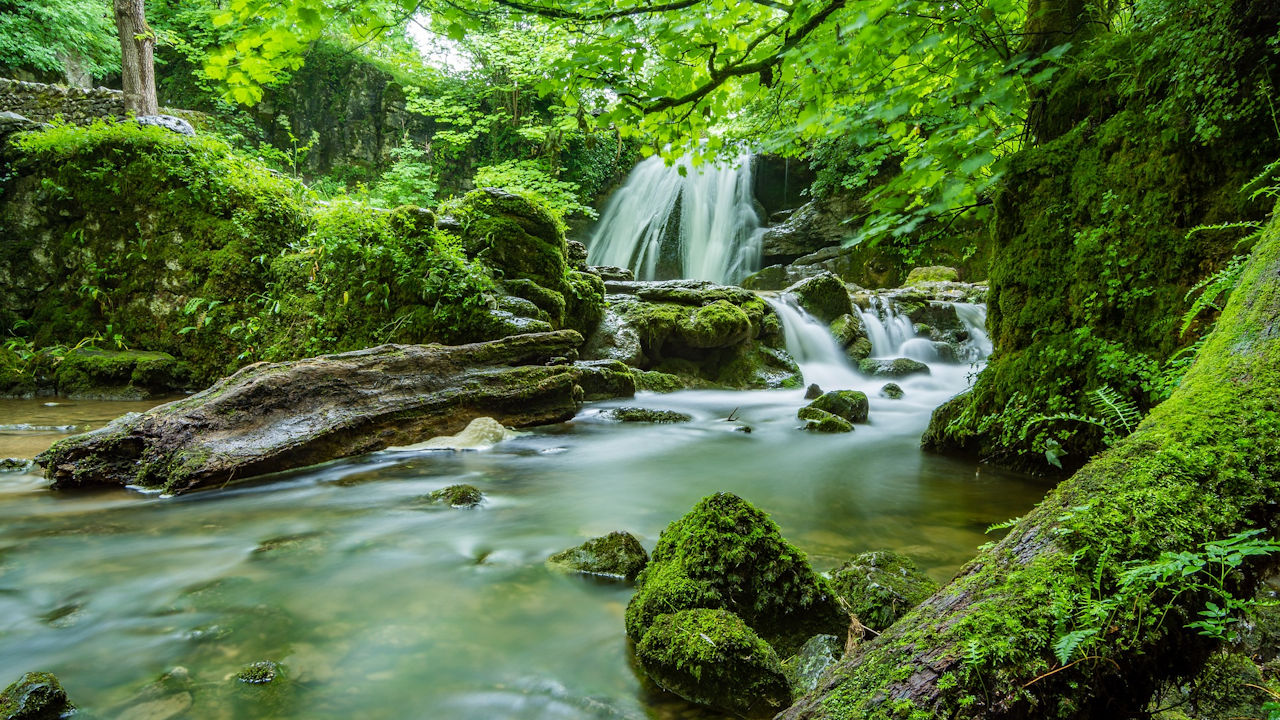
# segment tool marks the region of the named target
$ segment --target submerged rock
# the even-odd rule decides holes
[[[858,367],[863,374],[875,377],[884,377],[901,378],[919,374],[927,375],[932,373],[927,365],[919,361],[908,358],[900,358],[889,360],[868,358],[861,361]]]
[[[55,720],[74,710],[58,680],[53,674],[45,672],[29,672],[0,692],[0,717],[4,720]]]
[[[827,634],[810,637],[796,654],[782,661],[783,670],[794,695],[798,697],[813,691],[827,670],[843,656],[844,642],[836,636]]]
[[[448,505],[457,508],[474,508],[481,504],[484,499],[483,493],[474,486],[467,484],[457,484],[434,491],[426,496],[429,502]]]
[[[135,485],[178,493],[247,477],[309,465],[461,431],[472,418],[485,414],[508,426],[521,427],[565,421],[576,415],[582,393],[578,377],[584,370],[572,365],[544,365],[550,358],[570,356],[583,340],[578,333],[567,330],[457,346],[385,345],[369,349],[290,362],[253,364],[198,394],[140,413],[129,414],[95,431],[62,440],[36,458],[56,489],[102,485]]]
[[[246,666],[237,673],[236,678],[239,682],[254,685],[259,685],[271,683],[280,679],[282,669],[275,661],[259,661]]]
[[[830,580],[836,591],[863,625],[877,631],[882,631],[936,591],[939,585],[919,570],[909,557],[892,551],[875,551],[861,554],[833,571]]]
[[[825,633],[838,634],[846,631],[849,621],[826,580],[813,571],[803,553],[786,541],[770,517],[734,494],[720,493],[702,499],[687,514],[664,529],[625,614],[627,634],[639,642],[660,615],[696,608],[721,608],[733,611],[780,654],[790,655],[810,636]]]
[[[111,709],[110,717],[120,720],[168,720],[181,717],[190,710],[193,704],[193,683],[188,670],[180,666],[172,669],[153,682],[149,684],[128,700]]]
[[[620,422],[671,423],[680,423],[692,421],[692,416],[677,411],[636,407],[620,407],[606,412],[607,415]]]
[[[568,549],[550,556],[547,561],[549,566],[566,571],[620,578],[630,582],[635,580],[649,561],[648,553],[634,536],[626,532],[616,531],[604,536],[592,539],[575,548]]]
[[[26,472],[30,470],[34,467],[34,463],[30,460],[22,458],[5,458],[0,460],[0,472],[5,473],[13,473]]]
[[[829,324],[842,316],[852,314],[853,308],[849,293],[843,282],[833,274],[825,272],[810,278],[803,280],[787,288],[786,292],[794,296],[804,309],[824,323]]]
[[[388,451],[409,451],[431,449],[477,450],[490,448],[503,441],[517,437],[521,434],[506,427],[491,417],[481,417],[473,419],[461,432],[454,435],[440,436],[410,445],[388,447]]]
[[[791,703],[791,692],[776,652],[736,615],[722,609],[697,608],[659,616],[636,647],[637,657],[648,676],[660,687],[694,703],[749,717],[769,717]]]
[[[869,410],[869,402],[866,394],[860,391],[844,390],[826,392],[814,400],[805,407],[821,410],[837,416],[851,423],[863,423],[867,422]]]
[[[807,406],[800,409],[797,413],[798,418],[805,421],[804,429],[824,433],[837,433],[852,432],[854,428],[852,423],[828,411]]]
[[[891,399],[900,399],[904,397],[904,392],[900,386],[895,383],[887,383],[881,387],[879,394],[883,397]]]

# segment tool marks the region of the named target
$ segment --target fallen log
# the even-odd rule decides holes
[[[611,388],[617,395],[629,395],[635,390],[627,369],[619,363],[570,364],[583,338],[572,330],[514,336],[495,341],[465,345],[389,345],[289,362],[252,364],[202,392],[143,412],[126,415],[95,431],[62,440],[36,458],[55,489],[108,485],[152,488],[175,493],[360,454],[458,432],[476,417],[489,416],[508,426],[525,427],[568,420],[576,413],[585,394],[581,386]]]
[[[1193,671],[1218,642],[1187,626],[1211,617],[1210,601],[1222,608],[1224,594],[1206,591],[1211,585],[1236,598],[1249,597],[1272,557],[1223,554],[1213,561],[1206,545],[1254,528],[1274,534],[1280,513],[1280,301],[1280,224],[1273,221],[1255,248],[1244,275],[1181,386],[1128,436],[1057,487],[1001,540],[983,551],[950,583],[878,637],[849,653],[814,691],[779,716],[787,720],[829,718],[1117,718],[1142,716],[1153,690],[1163,681]],[[1133,571],[1183,562],[1208,562],[1209,574]],[[1184,553],[1179,561],[1166,553]]]

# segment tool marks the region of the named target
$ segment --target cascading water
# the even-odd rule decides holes
[[[743,154],[733,166],[709,165],[695,167],[687,155],[670,167],[657,155],[638,163],[623,186],[611,198],[587,243],[590,264],[629,267],[640,280],[687,278],[732,283],[759,269],[762,228],[755,206],[750,156]]]

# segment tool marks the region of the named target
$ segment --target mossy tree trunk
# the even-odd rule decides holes
[[[146,22],[144,8],[144,0],[114,0],[114,14],[122,51],[121,72],[126,111],[131,112],[138,116],[158,114],[158,105],[154,66],[155,34]]]
[[[1185,581],[1139,591],[1123,586],[1120,573],[1131,563],[1151,563],[1164,552],[1200,552],[1203,544],[1254,528],[1276,531],[1280,509],[1274,502],[1280,481],[1280,223],[1273,222],[1255,249],[1242,281],[1179,389],[1147,417],[1133,434],[1091,461],[960,572],[958,577],[873,641],[850,653],[821,687],[783,714],[783,718],[1057,718],[1126,717],[1141,711],[1160,681],[1193,670],[1212,648],[1212,641],[1187,628],[1211,598]],[[1229,576],[1227,587],[1239,596],[1250,592],[1267,559],[1254,557]],[[1074,630],[1087,634],[1065,662],[1058,659],[1053,647]],[[1105,606],[1110,610],[1090,618],[1090,612]]]

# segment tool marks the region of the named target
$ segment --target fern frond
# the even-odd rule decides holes
[[[1196,285],[1188,292],[1184,299],[1190,299],[1193,293],[1199,293],[1186,313],[1184,314],[1180,334],[1184,334],[1198,315],[1207,308],[1222,310],[1218,302],[1220,298],[1224,304],[1231,291],[1237,286],[1244,269],[1248,255],[1236,255],[1229,260],[1225,266]]]
[[[1079,646],[1086,640],[1097,633],[1098,629],[1085,629],[1072,631],[1060,637],[1053,645],[1053,651],[1060,664],[1065,665],[1075,653]]]
[[[1126,435],[1133,432],[1141,418],[1141,414],[1135,402],[1122,396],[1107,384],[1091,392],[1091,401],[1094,407],[1103,417],[1109,427],[1114,431],[1122,429]]]

